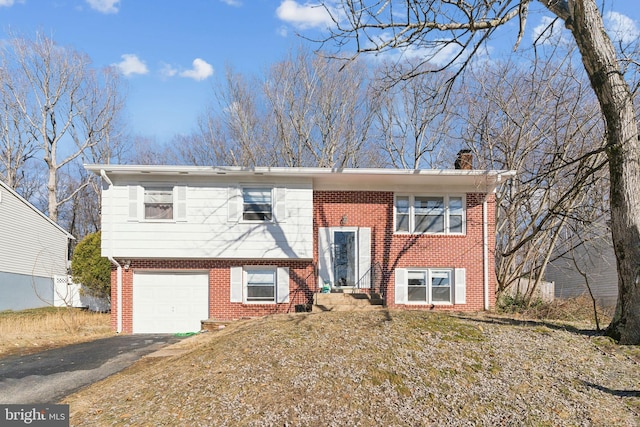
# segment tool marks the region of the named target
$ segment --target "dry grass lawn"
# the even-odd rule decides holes
[[[73,343],[87,341],[112,335],[113,333],[110,328],[109,314],[92,312],[73,308],[63,308],[48,307],[18,311],[0,311],[0,357],[15,354],[27,354]]]
[[[379,426],[439,426],[443,425],[526,426],[640,426],[640,346],[620,347],[594,332],[591,325],[544,321],[531,321],[488,313],[474,315],[385,310],[372,312],[334,312],[279,315],[233,323],[225,328],[186,339],[177,344],[184,352],[166,352],[164,357],[146,357],[126,370],[66,398],[74,426]]]

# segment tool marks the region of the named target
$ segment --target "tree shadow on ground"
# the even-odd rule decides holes
[[[617,390],[608,388],[600,385],[585,381],[581,382],[586,386],[614,396],[621,397],[629,397],[640,398],[640,390]]]
[[[452,314],[458,318],[480,323],[493,324],[498,324],[514,326],[535,327],[545,327],[553,330],[557,330],[569,332],[578,335],[590,337],[600,336],[604,336],[604,331],[599,331],[592,329],[580,328],[562,321],[555,322],[550,320],[522,319],[518,319],[511,317],[507,317],[496,314],[485,314],[480,316],[463,313]]]

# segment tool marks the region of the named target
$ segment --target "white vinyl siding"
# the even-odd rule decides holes
[[[459,268],[455,269],[439,268],[399,268],[395,270],[395,300],[396,304],[432,304],[436,305],[443,304],[466,304],[466,278],[465,269]]]
[[[0,272],[24,275],[31,277],[38,277],[51,278],[56,275],[67,275],[67,265],[68,235],[54,224],[25,200],[4,187],[0,186],[1,199],[0,206]]]
[[[274,210],[276,221],[242,221],[242,187],[236,183],[227,182],[216,185],[198,183],[174,187],[174,221],[131,220],[131,194],[138,198],[135,206],[139,207],[138,215],[142,216],[142,195],[130,188],[143,188],[142,186],[112,185],[103,191],[103,250],[107,253],[118,257],[137,258],[229,258],[242,259],[262,258],[273,259],[296,258],[312,259],[313,255],[313,198],[310,182],[274,185],[276,205]],[[184,192],[185,200],[181,203],[180,196]]]

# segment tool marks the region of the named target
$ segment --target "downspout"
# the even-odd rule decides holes
[[[118,334],[122,332],[122,266],[114,259],[113,254],[113,242],[110,237],[110,248],[109,252],[107,256],[111,263],[115,265],[117,269],[116,278],[117,287],[116,288],[117,296],[116,300],[117,312],[117,320],[116,331]],[[103,179],[109,186],[113,185],[111,180],[108,177],[104,169],[100,169],[100,174]],[[110,221],[113,221],[113,218],[110,214]]]
[[[489,249],[488,216],[488,208],[487,199],[489,195],[488,186],[483,201],[482,215],[483,217],[483,227],[482,231],[483,235],[483,273],[484,295],[484,310],[488,311],[490,307],[489,304]],[[497,186],[501,181],[502,175],[498,173],[492,193],[496,194]]]
[[[483,231],[482,229],[483,237],[483,273],[484,295],[484,309],[485,311],[489,310],[489,265],[488,252],[488,219],[487,208],[488,210],[487,201],[488,193],[486,193],[483,202],[482,215],[483,213]]]

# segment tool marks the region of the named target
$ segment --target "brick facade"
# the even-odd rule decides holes
[[[462,305],[433,306],[407,305],[401,306],[410,309],[425,309],[476,311],[484,309],[483,233],[483,221],[482,208],[485,193],[471,193],[466,195],[466,235],[438,235],[394,234],[394,192],[314,191],[314,240],[318,241],[318,227],[338,227],[344,225],[351,227],[371,227],[371,256],[372,264],[377,262],[381,266],[383,290],[386,307],[395,308],[394,273],[395,268],[417,267],[466,268],[466,304]],[[487,205],[487,213],[489,236],[489,306],[495,305],[495,266],[492,260],[495,246],[494,230],[495,214],[495,197],[490,194]],[[314,259],[318,258],[317,244],[314,250]]]
[[[484,309],[483,232],[483,193],[470,193],[466,195],[466,235],[436,235],[394,234],[394,193],[385,191],[313,191],[314,216],[313,220],[314,260],[318,260],[318,227],[371,227],[371,264],[379,263],[382,273],[382,284],[387,308],[395,308],[394,269],[407,267],[454,268],[466,268],[466,304],[433,306],[407,305],[400,306],[409,309],[423,309],[477,311]],[[131,261],[130,267],[122,272],[122,332],[132,333],[133,279],[135,271],[184,271],[188,270],[209,271],[209,317],[216,320],[228,320],[294,311],[295,306],[312,302],[315,285],[315,261],[307,260],[184,260],[138,259]],[[290,280],[290,302],[285,304],[247,304],[230,302],[230,267],[247,265],[264,265],[289,268]],[[492,194],[487,197],[488,240],[489,302],[492,307],[495,303],[494,246],[495,199]],[[118,315],[116,273],[112,270],[112,298],[111,325],[116,328]]]
[[[133,278],[136,271],[169,271],[173,272],[196,271],[208,271],[209,277],[209,318],[222,321],[280,313],[293,312],[296,305],[307,304],[312,302],[314,284],[313,265],[311,261],[285,260],[274,261],[262,260],[149,260],[132,260],[130,267],[127,271],[123,270],[122,298],[123,302],[122,333],[132,333],[133,321]],[[234,303],[230,302],[230,267],[247,265],[256,266],[262,266],[289,267],[290,283],[290,290],[289,303],[283,304],[254,304]],[[111,324],[114,330],[117,326],[117,304],[112,304],[111,319]],[[112,269],[112,301],[116,302],[116,272]]]

